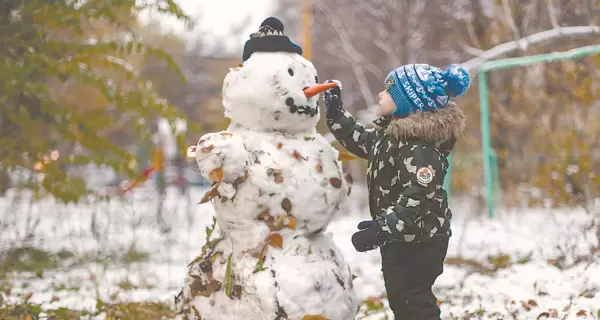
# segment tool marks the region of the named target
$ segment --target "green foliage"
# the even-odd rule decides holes
[[[53,253],[31,247],[18,247],[16,248],[12,248],[0,254],[1,259],[0,266],[0,272],[32,272],[39,276],[41,276],[45,270],[51,270],[56,269],[63,265],[64,260],[74,257],[73,253],[66,251],[61,251],[57,253]]]
[[[56,320],[74,320],[91,318],[99,315],[103,315],[105,319],[139,320],[154,319],[175,319],[175,313],[170,305],[166,303],[153,302],[147,303],[126,302],[120,303],[109,303],[98,299],[96,305],[96,310],[92,311],[88,311],[74,310],[66,308],[44,308],[41,304],[29,302],[29,297],[25,296],[21,302],[13,304],[0,304],[0,319],[20,320],[25,319],[35,319],[34,316],[41,319]],[[56,296],[50,302],[59,300]]]
[[[130,30],[137,13],[143,10],[152,10],[171,15],[191,25],[191,21],[172,0],[143,1],[127,0],[96,1],[42,0],[5,0],[0,7],[0,109],[0,173],[23,168],[44,173],[23,187],[32,189],[39,195],[49,193],[65,202],[76,202],[82,196],[90,193],[82,180],[65,172],[65,166],[91,163],[107,165],[132,177],[134,173],[129,165],[135,158],[122,145],[109,139],[108,132],[116,126],[126,127],[133,135],[135,141],[146,140],[151,135],[150,121],[158,117],[165,117],[172,122],[179,116],[172,106],[159,96],[148,82],[139,76],[134,59],[139,56],[151,56],[162,61],[183,78],[172,58],[162,50],[141,43]],[[51,150],[71,150],[61,153],[58,159],[48,159]],[[72,152],[75,145],[82,151],[76,154]]]

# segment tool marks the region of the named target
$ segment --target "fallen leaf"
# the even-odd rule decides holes
[[[227,132],[221,132],[220,135],[223,136],[230,136],[228,137],[232,136],[232,134]]]
[[[342,184],[342,181],[338,178],[331,178],[330,177],[329,182],[334,188],[341,188]]]
[[[531,299],[531,300],[528,301],[527,304],[533,306],[538,306],[537,302],[536,301]]]
[[[30,314],[26,314],[24,318],[24,320],[33,320],[33,318]]]
[[[227,297],[231,298],[232,284],[233,277],[232,272],[231,259],[233,254],[230,254],[227,260],[226,270],[225,275],[225,281],[224,285],[225,293]]]
[[[272,176],[274,179],[275,183],[279,184],[283,183],[283,175],[281,170],[277,169],[276,169],[271,168],[267,169],[267,174],[268,176]]]
[[[51,302],[55,302],[60,301],[60,298],[56,296],[53,295],[51,298]]]
[[[212,189],[205,193],[200,202],[200,204],[202,204],[210,201],[214,198],[220,195],[217,189],[219,185],[215,185]]]
[[[243,291],[243,290],[242,286],[238,285],[233,285],[233,287],[231,293],[231,298],[241,298]]]
[[[281,142],[277,144],[277,149],[281,149],[283,146],[283,145]]]
[[[317,163],[316,168],[317,172],[321,173],[323,172],[323,168],[321,163],[319,163],[321,162]]]
[[[217,169],[213,169],[209,174],[209,179],[214,182],[220,182],[223,178],[223,168],[215,168]]]
[[[351,160],[355,160],[356,158],[355,156],[348,152],[342,151],[340,151],[338,155],[338,160],[341,161]]]
[[[250,256],[257,259],[261,257],[261,256],[264,252],[264,247],[266,246],[256,246],[258,247],[251,248],[242,252],[250,254]]]
[[[280,215],[276,218],[275,222],[271,228],[272,231],[277,231],[281,230],[285,227],[285,223],[287,216],[285,215]]]
[[[201,150],[200,151],[204,153],[212,151],[214,148],[214,146],[213,145],[209,145],[211,146],[201,148]]]
[[[270,220],[274,219],[273,218],[270,214],[270,210],[267,208],[266,208],[259,212],[259,213],[256,218],[258,220],[264,221],[267,222]]]
[[[289,219],[288,223],[288,227],[291,229],[296,229],[297,221],[297,220],[294,216],[290,216]]]
[[[307,158],[301,155],[298,151],[294,150],[292,154],[292,158],[293,157],[298,160],[300,160],[301,159],[306,161],[307,159]]]
[[[273,233],[268,236],[267,241],[271,246],[276,247],[281,249],[283,244],[283,240],[282,236],[278,233]]]
[[[197,144],[201,144],[205,142],[207,140],[201,139],[200,139]]]
[[[575,314],[578,316],[583,316],[587,314],[588,313],[584,310],[580,310]]]
[[[249,176],[247,171],[246,171],[243,176],[237,177],[233,184],[235,188],[236,187],[239,186],[239,185],[247,180],[248,176]]]
[[[212,279],[209,284],[208,289],[212,292],[220,291],[222,287],[222,283],[217,280],[213,279]]]
[[[320,315],[306,315],[301,319],[304,320],[329,320],[329,319],[324,317]]]
[[[30,293],[25,294],[23,297],[24,301],[27,302],[33,295],[34,294],[30,292]]]
[[[284,198],[282,201],[281,205],[282,207],[286,212],[286,213],[290,214],[290,213],[292,209],[292,205],[291,201],[287,198]]]

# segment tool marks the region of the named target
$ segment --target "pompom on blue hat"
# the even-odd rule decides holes
[[[246,61],[254,52],[285,52],[296,53],[301,55],[303,51],[301,47],[292,42],[284,33],[284,25],[280,20],[274,17],[267,17],[261,24],[258,31],[250,35],[250,39],[244,45],[242,61]]]
[[[408,64],[400,67],[390,72],[386,78],[385,83],[385,87],[392,98],[396,106],[393,116],[400,117],[405,117],[418,111],[427,112],[432,112],[447,106],[451,98],[460,96],[464,94],[470,86],[471,82],[470,76],[467,70],[459,65],[453,64],[443,71],[441,69],[425,64]]]

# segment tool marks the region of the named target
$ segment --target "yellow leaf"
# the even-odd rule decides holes
[[[271,246],[276,247],[281,249],[283,245],[283,241],[282,236],[278,233],[272,233],[267,239],[267,241]]]
[[[329,319],[324,317],[320,315],[306,315],[301,319],[304,320],[329,320]]]
[[[323,172],[323,168],[321,163],[319,163],[321,162],[317,163],[316,168],[317,172],[321,173]]]
[[[297,224],[297,220],[294,216],[290,216],[289,218],[288,227],[291,229],[295,229]]]
[[[223,178],[223,169],[221,168],[215,168],[217,169],[213,169],[209,174],[209,179],[214,182],[220,182]]]

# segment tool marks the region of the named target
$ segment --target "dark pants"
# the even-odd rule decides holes
[[[443,264],[448,248],[448,237],[432,238],[432,239],[422,243],[402,243],[398,242],[390,243],[381,247],[382,263],[382,269],[389,303],[396,320],[440,320],[440,310],[437,304],[437,300],[432,291],[432,287],[436,279],[443,271]]]

